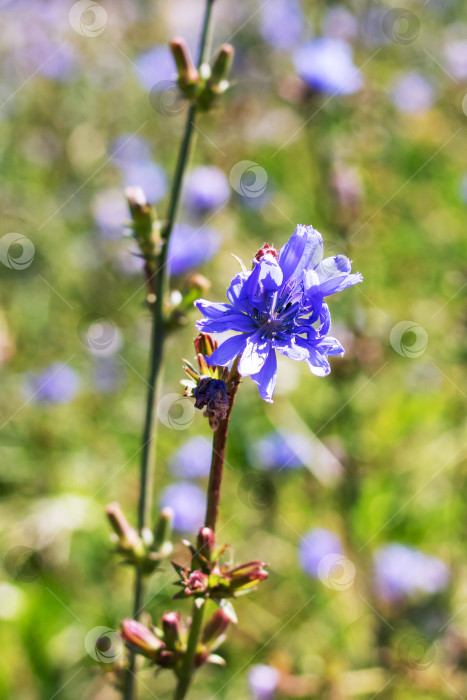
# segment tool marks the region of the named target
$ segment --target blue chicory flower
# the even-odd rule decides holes
[[[345,40],[327,37],[321,37],[305,44],[296,50],[294,54],[294,61],[297,72],[301,78],[311,89],[321,93],[335,95],[346,95],[353,94],[359,91],[363,84],[361,72],[353,63],[352,48]]]
[[[390,602],[395,603],[424,594],[431,595],[442,591],[447,587],[449,580],[449,570],[446,564],[438,558],[427,555],[415,548],[396,543],[392,543],[382,547],[376,552],[374,562],[374,583],[377,595],[380,599]]]
[[[238,369],[241,376],[250,376],[258,386],[261,397],[271,403],[277,377],[276,351],[298,361],[306,361],[312,373],[323,378],[330,372],[328,355],[342,355],[345,351],[336,339],[327,335],[331,321],[328,306],[323,299],[363,280],[359,273],[351,274],[351,261],[342,254],[322,260],[323,244],[321,234],[310,226],[298,225],[291,238],[278,253],[269,246],[265,246],[256,254],[251,272],[241,272],[234,277],[227,292],[228,303],[215,303],[201,299],[194,303],[206,318],[196,323],[201,332],[216,333],[235,331],[241,333],[224,341],[209,358],[210,365],[227,366],[241,355]]]
[[[67,403],[73,399],[77,393],[79,386],[79,380],[75,371],[70,367],[65,364],[57,363],[53,363],[41,372],[33,373],[26,377],[27,392],[29,396],[29,401],[34,402],[45,402],[62,404]]]
[[[137,70],[137,77],[143,88],[148,91],[152,90],[157,91],[159,85],[161,90],[165,88],[164,81],[176,81],[176,69],[173,58],[168,47],[169,46],[156,46],[137,57],[135,61],[135,66]]]
[[[176,531],[183,532],[191,532],[196,531],[203,525],[206,505],[206,500],[204,492],[194,484],[187,482],[179,482],[166,487],[163,491],[160,498],[160,504],[161,508],[171,508],[174,513],[174,517],[173,526]]]
[[[202,214],[212,210],[218,209],[228,202],[230,195],[230,188],[228,180],[224,172],[215,166],[202,166],[194,169],[190,174],[187,179],[185,187],[185,204],[188,209],[197,214]]]
[[[182,445],[179,449],[169,460],[169,470],[176,476],[188,479],[195,479],[205,477],[209,475],[212,449],[211,444],[206,438],[199,436],[190,439]]]
[[[318,571],[320,563],[326,556],[333,554],[342,554],[343,550],[341,540],[335,533],[323,528],[317,528],[310,531],[304,535],[300,543],[299,550],[299,559],[301,567],[305,573],[315,578],[319,578],[319,573]]]
[[[276,691],[280,676],[279,671],[273,667],[262,664],[258,664],[251,667],[248,673],[248,682],[254,698],[254,700],[271,700],[275,697]]]
[[[340,39],[348,41],[352,41],[356,39],[358,34],[358,21],[354,14],[348,10],[344,5],[336,5],[327,9],[321,23],[322,31],[324,36]]]
[[[159,164],[149,161],[140,161],[127,163],[121,167],[121,170],[125,187],[140,186],[145,194],[148,202],[152,204],[158,203],[165,195],[167,191],[167,178],[164,170]]]
[[[300,3],[296,0],[268,0],[268,2],[263,4],[260,9],[260,32],[263,39],[271,46],[278,49],[292,49],[301,39],[305,22]]]
[[[269,470],[294,469],[299,468],[304,465],[299,455],[304,450],[310,451],[310,447],[307,440],[298,434],[281,434],[280,432],[274,431],[265,436],[256,442],[250,449],[250,458],[254,466],[263,470]]]

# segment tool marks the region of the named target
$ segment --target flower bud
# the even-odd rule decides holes
[[[162,617],[162,624],[164,635],[164,641],[168,650],[175,650],[177,645],[179,645],[181,641],[181,622],[179,614],[175,612],[164,613]]]
[[[209,561],[211,560],[215,547],[215,535],[212,529],[207,527],[202,527],[198,533],[197,544],[198,553],[205,557]]]
[[[174,514],[173,510],[169,507],[163,509],[160,513],[155,528],[154,533],[153,550],[159,551],[162,549],[166,550],[168,542],[171,546],[170,538]],[[172,547],[170,547],[171,552]]]
[[[128,522],[122,512],[118,503],[114,502],[107,506],[106,513],[111,525],[119,540],[119,546],[125,549],[140,549],[141,541],[137,532]]]
[[[210,377],[202,376],[194,392],[195,400],[195,408],[201,409],[205,408],[204,416],[208,418],[210,426],[213,430],[217,430],[219,423],[227,417],[230,403],[225,382],[223,380],[215,379]]]
[[[170,43],[170,47],[177,69],[180,86],[185,87],[196,84],[198,81],[199,75],[190,55],[189,50],[183,38],[175,38]]]
[[[197,337],[194,342],[197,355],[210,356],[218,346],[217,342],[211,335],[204,333],[200,333]]]
[[[203,275],[199,273],[194,273],[187,279],[187,284],[190,288],[200,292],[206,292],[210,290],[211,284],[210,280]]]
[[[155,658],[156,655],[164,646],[163,642],[145,626],[133,619],[125,619],[122,623],[122,636],[125,641],[137,649],[136,650],[149,658]]]
[[[225,612],[220,607],[213,615],[204,628],[202,636],[202,642],[208,645],[223,635],[231,621]]]
[[[228,44],[223,44],[220,49],[213,63],[211,77],[209,81],[210,85],[215,87],[216,91],[223,92],[228,88],[228,81],[234,57],[234,49],[232,45]]]

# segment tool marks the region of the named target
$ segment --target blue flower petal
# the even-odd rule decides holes
[[[242,353],[246,345],[249,335],[243,334],[241,335],[237,335],[227,339],[213,352],[209,358],[210,365],[227,366],[234,360]]]
[[[261,398],[267,402],[272,403],[272,397],[275,390],[277,379],[277,360],[275,350],[271,347],[266,360],[260,372],[251,376],[252,380],[257,384]]]
[[[244,351],[239,364],[239,373],[243,376],[247,376],[258,373],[262,368],[268,356],[270,346],[270,342],[263,340],[258,332],[249,337]]]
[[[323,244],[321,234],[312,227],[299,224],[296,228],[294,233],[290,239],[280,250],[278,260],[281,268],[284,274],[284,280],[288,282],[303,274],[309,267],[314,268],[322,258],[323,252]]]

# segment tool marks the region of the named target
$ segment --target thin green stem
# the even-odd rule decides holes
[[[193,671],[194,661],[199,637],[201,630],[205,605],[205,601],[200,602],[194,601],[192,608],[192,618],[186,651],[182,667],[179,676],[179,680],[175,692],[173,700],[183,700],[185,697],[191,682]]]
[[[157,262],[158,266],[155,282],[155,300],[153,308],[147,400],[142,442],[138,514],[138,527],[140,531],[151,525],[150,520],[152,506],[153,478],[155,461],[152,457],[154,442],[154,410],[157,387],[163,356],[165,336],[165,329],[163,309],[163,296],[168,277],[167,265],[169,241],[177,216],[185,171],[188,164],[197,108],[192,104],[188,113],[183,137],[179,153],[171,192],[166,223],[162,232],[164,241],[161,253]],[[207,48],[212,7],[214,0],[207,0],[203,22],[197,63],[198,67],[204,62]],[[128,671],[125,678],[125,685],[123,694],[124,700],[133,700],[136,696],[136,658],[134,652],[130,650]],[[137,568],[134,591],[133,614],[134,619],[138,619],[144,607],[145,589],[145,578],[141,571]]]

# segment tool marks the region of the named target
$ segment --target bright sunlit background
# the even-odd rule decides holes
[[[212,112],[200,117],[171,264],[173,290],[186,290],[190,273],[199,271],[213,282],[207,298],[221,302],[238,265],[231,252],[248,262],[265,241],[280,247],[301,222],[321,231],[328,255],[347,254],[365,282],[330,300],[334,334],[346,348],[345,358],[331,358],[332,374],[323,380],[312,376],[304,365],[282,358],[274,405],[264,404],[250,379],[242,383],[232,420],[218,539],[232,544],[237,562],[260,558],[270,564],[269,581],[236,605],[239,622],[222,648],[228,667],[201,670],[189,699],[382,698],[437,700],[467,695],[467,572],[464,552],[467,533],[465,415],[467,240],[467,8],[462,0],[352,1],[340,4],[293,0],[215,0],[213,50],[228,40],[236,49],[232,89]],[[112,553],[104,510],[109,501],[118,501],[133,524],[136,518],[140,442],[145,400],[149,329],[141,264],[122,224],[128,219],[123,186],[140,184],[163,217],[187,110],[173,86],[174,70],[166,42],[181,34],[195,52],[204,0],[121,0],[94,2],[2,0],[0,112],[1,172],[0,431],[1,540],[0,601],[1,633],[0,695],[7,700],[108,699],[119,697],[104,673],[112,668],[86,640],[98,626],[110,630],[119,657],[117,626],[131,611],[132,574]],[[175,395],[181,393],[182,357],[193,358],[195,309],[168,342],[159,421],[155,503],[176,508],[176,541],[191,534],[202,522],[211,433],[207,421]],[[188,614],[189,603],[172,603],[174,574],[168,563],[152,580],[149,610],[154,620],[173,606]],[[143,672],[139,698],[170,699],[173,680],[168,673]]]

